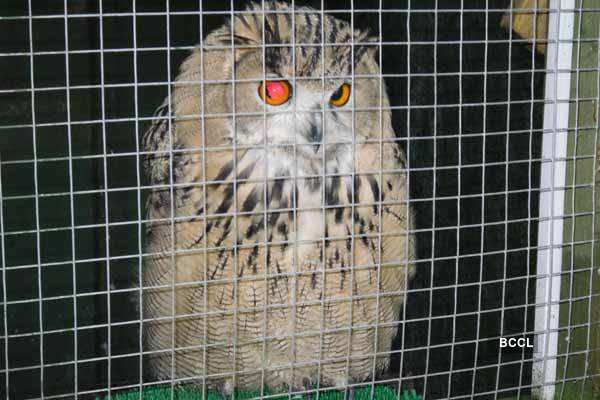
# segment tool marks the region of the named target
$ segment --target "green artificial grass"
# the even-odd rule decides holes
[[[142,399],[147,400],[169,400],[172,398],[175,400],[195,400],[202,399],[202,391],[197,389],[183,386],[176,386],[172,397],[171,389],[170,385],[166,387],[151,387],[143,389]],[[373,398],[379,400],[398,400],[396,390],[388,386],[379,385],[375,387],[375,392]],[[344,400],[344,391],[334,390],[329,390],[320,392],[319,399],[326,400]],[[112,400],[137,400],[140,398],[138,389],[133,391],[110,394]],[[354,400],[371,400],[371,387],[366,387],[357,389],[354,394]],[[240,391],[235,393],[235,400],[243,400],[259,398],[261,394],[259,391],[253,392],[244,392]],[[417,395],[413,389],[412,391],[404,391],[400,397],[400,400],[422,400],[422,396]],[[206,400],[223,400],[221,394],[210,389],[207,394]],[[265,391],[264,395],[274,400],[284,400],[289,399],[288,393],[284,393],[280,395],[273,395]],[[310,396],[302,395],[292,395],[291,399],[306,399]],[[310,397],[316,400],[316,396],[313,392]],[[104,400],[108,399],[107,395]]]

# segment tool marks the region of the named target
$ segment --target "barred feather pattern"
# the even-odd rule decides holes
[[[407,282],[413,272],[414,238],[410,232],[412,215],[409,205],[405,156],[395,141],[384,86],[370,94],[366,103],[376,109],[355,120],[359,137],[345,147],[323,146],[334,154],[332,161],[307,160],[281,161],[299,156],[287,150],[269,150],[267,146],[246,146],[236,136],[246,135],[245,120],[232,115],[231,83],[208,85],[201,82],[232,79],[237,68],[243,72],[255,52],[261,52],[268,69],[284,75],[291,59],[290,49],[263,53],[260,44],[292,41],[290,18],[295,18],[298,41],[320,43],[322,36],[341,43],[366,40],[365,34],[351,30],[347,23],[303,9],[294,15],[284,2],[266,2],[264,7],[281,13],[263,14],[262,5],[254,5],[227,25],[211,33],[182,65],[170,97],[157,111],[155,120],[143,138],[146,174],[152,187],[147,203],[146,256],[143,270],[144,334],[150,369],[157,379],[184,379],[219,387],[230,393],[233,388],[287,387],[308,389],[313,385],[342,385],[363,381],[388,368],[391,343],[396,331]],[[317,47],[297,50],[296,73],[306,76],[319,70],[316,65],[330,63],[333,74],[354,70],[380,74],[371,52],[344,50],[328,57]],[[353,155],[348,168],[339,161],[348,148]],[[239,51],[219,47],[232,42],[231,30]]]

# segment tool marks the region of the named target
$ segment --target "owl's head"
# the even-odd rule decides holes
[[[205,54],[217,52],[230,54],[224,58],[226,66],[224,76],[236,83],[220,91],[226,103],[227,110],[234,115],[230,137],[238,144],[277,147],[282,151],[295,151],[298,156],[310,159],[322,159],[325,151],[325,158],[351,151],[349,145],[365,139],[394,136],[391,129],[387,95],[376,58],[378,46],[369,39],[366,33],[353,29],[349,23],[318,10],[304,7],[292,9],[288,4],[281,2],[252,3],[244,12],[236,14],[230,22],[210,34],[205,41]]]

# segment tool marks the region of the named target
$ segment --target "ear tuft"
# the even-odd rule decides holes
[[[262,45],[264,40],[267,43],[281,43],[289,41],[292,11],[288,3],[277,1],[266,1],[263,3],[254,2],[249,4],[243,12],[236,13],[229,22],[206,37],[206,43],[210,45],[231,45],[233,36],[233,44],[240,46],[258,46]]]
[[[239,14],[234,17],[233,29],[234,41],[236,44],[247,45],[258,45],[262,44],[263,32],[263,17],[259,10],[253,11],[253,14]]]
[[[237,14],[233,19],[233,24],[230,22],[209,34],[205,42],[210,45],[222,45],[226,46],[231,44],[244,46],[259,46],[262,42],[262,21],[259,15],[253,14]]]
[[[378,38],[371,36],[368,30],[362,31],[355,31],[354,42],[357,46],[357,50],[355,50],[355,58],[356,62],[360,61],[365,57],[376,57],[380,48],[378,45]]]

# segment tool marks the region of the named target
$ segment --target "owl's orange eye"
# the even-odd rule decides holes
[[[348,83],[344,83],[331,95],[330,100],[330,104],[336,107],[340,107],[345,105],[349,101],[351,91],[351,87]]]
[[[280,81],[266,81],[260,84],[258,88],[258,92],[260,97],[268,104],[274,106],[278,106],[283,104],[287,102],[291,96],[292,92],[291,85],[286,81],[282,80]]]

